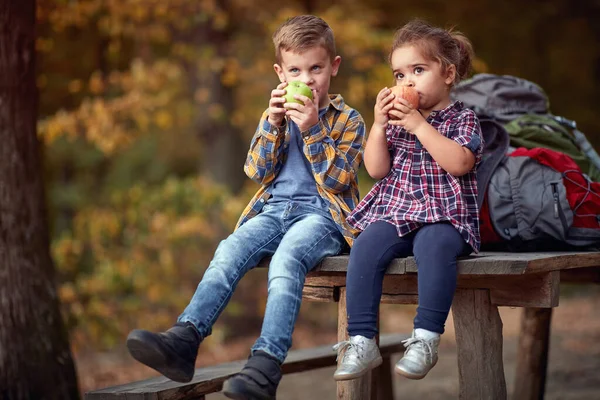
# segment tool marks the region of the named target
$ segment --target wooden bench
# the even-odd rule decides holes
[[[460,259],[458,263],[458,285],[452,308],[456,335],[459,376],[459,398],[467,400],[480,399],[507,399],[502,353],[503,344],[502,325],[497,306],[524,307],[516,381],[513,397],[520,400],[543,399],[547,366],[548,342],[552,308],[559,305],[559,286],[561,282],[600,283],[600,252],[501,253],[497,252],[484,252],[477,255]],[[338,340],[345,340],[347,323],[346,314],[345,283],[348,256],[326,258],[307,278],[303,296],[310,300],[338,302]],[[414,257],[394,260],[388,269],[384,281],[382,303],[401,304],[417,304],[417,270]],[[372,399],[388,400],[394,397],[379,397],[376,389],[387,376],[378,377],[376,370],[363,378],[337,383],[337,399],[359,400]]]
[[[494,251],[460,259],[458,265],[458,285],[452,308],[456,334],[459,376],[459,398],[467,400],[480,399],[507,399],[507,394],[502,355],[502,325],[497,306],[524,307],[517,374],[513,397],[520,400],[543,399],[547,366],[548,342],[552,308],[559,305],[559,286],[560,282],[600,283],[600,252],[499,253]],[[86,393],[85,400],[126,399],[203,399],[206,394],[220,391],[224,380],[241,369],[243,361],[197,369],[193,381],[188,384],[179,384],[162,377]],[[326,258],[318,267],[307,276],[303,296],[307,300],[325,302],[338,302],[338,340],[347,340],[347,327],[345,285],[348,256]],[[400,343],[401,337],[381,335],[382,352],[386,360],[381,367],[362,378],[337,383],[337,400],[393,400],[390,355],[403,350]],[[384,281],[382,302],[394,304],[414,304],[418,303],[416,265],[412,257],[394,260],[388,269]],[[284,374],[335,365],[335,354],[327,347],[291,352],[283,367]],[[260,266],[268,266],[267,259]]]
[[[188,383],[178,383],[163,377],[159,377],[89,392],[85,394],[85,400],[138,400],[152,399],[157,400],[204,400],[206,395],[221,391],[224,381],[241,370],[246,361],[243,360],[196,369],[193,380]],[[336,365],[336,354],[332,349],[332,345],[313,348],[290,351],[281,369],[284,374],[289,374]],[[382,367],[390,377],[387,381],[388,386],[379,388],[385,398],[391,399],[388,394],[392,393],[391,368],[390,356],[395,353],[405,351],[401,341],[407,338],[407,335],[390,334],[381,336],[380,344],[382,356],[384,360]]]

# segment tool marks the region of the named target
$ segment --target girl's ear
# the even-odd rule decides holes
[[[282,83],[286,81],[285,76],[283,72],[283,68],[278,64],[274,64],[273,66],[276,73],[277,74],[280,81]]]
[[[447,67],[445,76],[445,80],[446,85],[451,85],[454,83],[456,75],[456,67],[453,63]]]

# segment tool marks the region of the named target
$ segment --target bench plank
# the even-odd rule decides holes
[[[302,298],[309,301],[324,302],[337,302],[339,297],[339,289],[333,286],[325,286],[305,285],[303,289]]]
[[[539,253],[538,257],[530,260],[526,273],[534,273],[544,271],[564,270],[577,268],[592,267],[600,267],[600,252],[596,251],[597,252],[582,252],[578,253],[572,252],[555,252]]]
[[[600,252],[535,252],[519,253],[497,252],[482,252],[478,254],[460,258],[458,262],[458,275],[515,275],[535,273],[575,268],[590,267],[600,267]],[[346,272],[349,255],[342,255],[324,259],[311,273],[334,272]],[[417,272],[417,267],[413,256],[393,260],[387,270],[387,275],[401,275]],[[268,260],[265,260],[259,265],[263,267],[268,265]]]
[[[588,268],[570,269],[560,270],[560,275],[561,282],[574,283],[591,283],[600,284],[600,267],[586,267]]]
[[[560,271],[552,271],[547,273],[522,275],[521,279],[506,279],[509,277],[494,277],[495,283],[494,288],[490,290],[492,304],[499,306],[530,307],[541,307],[548,308],[558,306],[559,302],[560,278]]]
[[[486,275],[459,275],[456,289],[490,289],[493,304],[500,306],[543,307],[554,307],[558,305],[560,277],[560,270],[551,272],[531,274],[490,276]],[[382,303],[391,304],[418,304],[418,287],[417,274],[411,273],[404,275],[386,275],[383,287]],[[345,286],[345,275],[331,275],[328,271],[325,276],[315,273],[307,277],[304,290],[312,295],[304,297],[308,300],[313,300],[314,295],[312,287],[316,284],[316,291],[328,286],[335,290]],[[322,301],[320,296],[316,301]]]
[[[85,400],[199,400],[204,395],[220,391],[224,381],[241,370],[246,361],[244,360],[210,366],[196,369],[193,380],[188,383],[179,383],[162,376],[112,387],[92,391],[85,393]],[[290,374],[318,368],[327,367],[336,365],[336,354],[330,345],[313,348],[290,351],[282,367],[283,374]],[[406,339],[409,335],[387,334],[381,336],[380,348],[383,357],[405,351],[401,341]]]

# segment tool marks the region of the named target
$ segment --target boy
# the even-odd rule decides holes
[[[342,58],[336,55],[333,33],[327,23],[318,17],[306,15],[292,18],[280,26],[273,35],[277,63],[273,66],[281,82],[272,92],[268,110],[264,112],[252,141],[244,169],[247,175],[262,186],[243,212],[235,231],[220,244],[191,301],[172,328],[161,334],[137,329],[130,333],[127,340],[128,349],[134,358],[175,381],[186,382],[192,380],[199,343],[211,333],[212,326],[228,302],[240,278],[265,257],[272,257],[268,273],[268,297],[261,335],[252,347],[250,356],[242,371],[225,382],[223,390],[228,397],[238,399],[274,399],[281,376],[281,366],[291,345],[293,328],[299,311],[306,274],[324,258],[338,254],[353,242],[355,233],[344,220],[358,201],[357,172],[362,159],[365,129],[361,114],[346,105],[340,95],[328,95],[331,77],[336,76]],[[313,100],[301,95],[294,96],[304,104],[284,103],[285,87],[292,80],[302,81],[312,89]]]

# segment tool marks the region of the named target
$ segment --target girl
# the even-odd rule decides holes
[[[437,362],[437,350],[455,291],[457,278],[456,258],[478,250],[480,245],[475,167],[480,160],[483,146],[479,123],[474,112],[450,100],[450,89],[469,72],[473,51],[469,40],[460,33],[434,27],[415,19],[396,32],[389,59],[396,84],[410,86],[418,92],[419,108],[415,110],[407,100],[395,97],[389,88],[381,89],[376,100],[374,120],[366,146],[364,160],[368,173],[378,181],[347,219],[350,225],[362,231],[351,251],[347,275],[348,340],[335,346],[339,353],[345,350],[342,361],[334,375],[335,380],[355,379],[381,364],[382,360],[374,338],[377,333],[376,325],[385,271],[392,259],[414,255],[418,268],[418,284],[419,302],[411,338],[404,341],[406,352],[395,368],[396,372],[412,379],[422,379]]]

